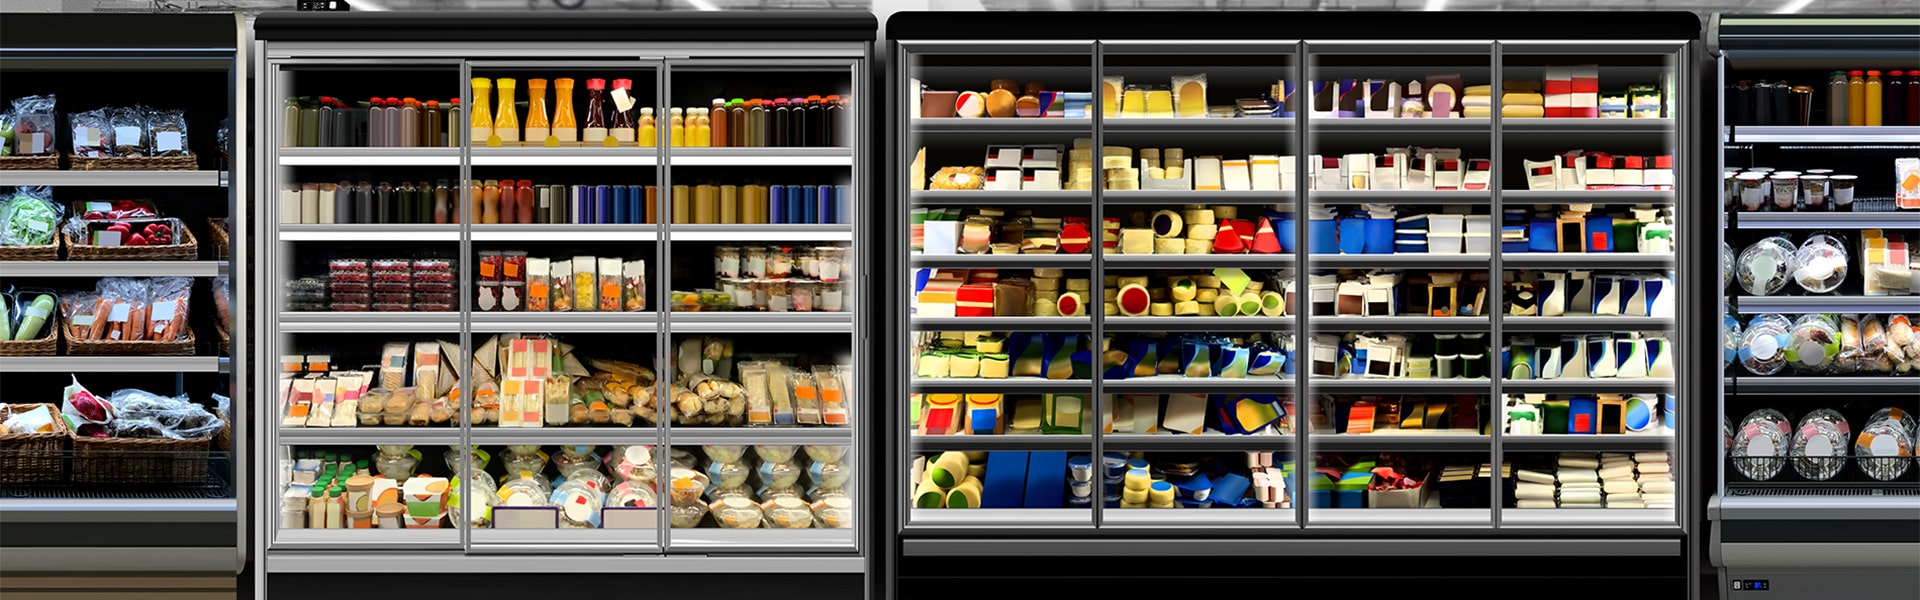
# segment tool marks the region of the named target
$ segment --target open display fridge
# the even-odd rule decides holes
[[[259,521],[268,573],[441,572],[467,569],[625,573],[712,571],[857,574],[865,571],[864,433],[870,427],[863,383],[865,165],[871,16],[818,13],[769,15],[633,14],[265,14],[257,19],[262,211],[271,233],[264,280],[277,301],[262,307],[263,405]]]
[[[1677,234],[1697,217],[1691,130],[1699,21],[1689,14],[1637,15],[1633,26],[1572,30],[1569,23],[1617,23],[1612,15],[1504,15],[1539,27],[1496,27],[1460,14],[1201,14],[995,15],[899,13],[887,25],[895,60],[886,276],[904,278],[887,292],[888,496],[907,570],[932,557],[1157,554],[1203,556],[1557,553],[1575,546],[1598,557],[1666,557],[1677,574],[1690,521],[1688,423],[1702,415],[1684,308],[1703,297],[1683,266],[1698,255],[1699,238]],[[1382,41],[1341,24],[1429,31],[1419,42]],[[1069,25],[1094,39],[1050,39]],[[1202,30],[1209,39],[1167,38],[1167,32]],[[1372,538],[1383,533],[1406,545],[1388,549]]]
[[[1785,598],[1827,598],[1838,585],[1863,598],[1912,598],[1920,588],[1920,467],[1914,453],[1920,410],[1920,347],[1911,322],[1920,312],[1913,282],[1920,264],[1920,81],[1913,77],[1920,69],[1920,19],[1909,17],[1790,18],[1771,16],[1725,16],[1717,19],[1721,111],[1713,131],[1721,140],[1723,319],[1718,479],[1710,505],[1714,560],[1722,590],[1766,590]]]
[[[245,427],[235,426],[251,415],[244,357],[248,339],[228,332],[247,323],[247,211],[243,161],[234,142],[247,132],[244,33],[241,18],[216,14],[116,15],[10,14],[0,21],[0,76],[7,82],[0,127],[0,338],[0,376],[6,386],[0,419],[0,528],[5,530],[0,575],[31,586],[34,576],[71,577],[109,565],[123,573],[213,576],[240,572],[249,545],[241,517],[248,497]],[[115,31],[109,39],[79,33]]]

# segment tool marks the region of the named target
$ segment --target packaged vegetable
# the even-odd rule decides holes
[[[22,302],[14,306],[8,315],[0,315],[0,318],[16,319],[17,323],[10,326],[13,341],[29,341],[41,338],[47,322],[56,308],[56,300],[53,295],[45,293],[23,293],[15,296],[19,301],[31,297],[31,301]]]
[[[69,338],[86,340],[91,338],[99,296],[97,292],[87,291],[69,291],[62,294],[59,300],[59,304],[63,320],[68,328],[66,333]]]
[[[216,324],[222,332],[231,332],[230,289],[231,284],[229,276],[223,275],[214,278],[211,283],[216,310],[217,319]]]
[[[186,147],[187,128],[184,111],[175,109],[153,109],[148,112],[146,124],[147,136],[147,155],[157,157],[166,157],[187,156],[191,154]]]
[[[623,263],[624,311],[645,311],[647,306],[646,291],[646,278],[645,274],[646,266],[644,260],[634,260]]]
[[[188,336],[187,319],[193,279],[185,277],[162,277],[149,279],[149,313],[147,317],[147,327],[143,333],[145,339],[160,341],[177,341]]]
[[[41,246],[53,243],[53,236],[63,215],[62,208],[50,200],[51,189],[43,186],[23,186],[14,189],[12,196],[0,204],[0,246]]]
[[[115,409],[112,405],[92,394],[74,378],[70,378],[72,383],[64,389],[61,410],[62,416],[66,419],[68,427],[78,436],[100,438],[111,437],[105,425],[113,420]]]
[[[13,128],[14,156],[37,156],[57,153],[54,135],[57,126],[56,97],[51,94],[40,96],[27,96],[12,101],[15,122]]]
[[[12,156],[14,149],[15,127],[16,119],[11,111],[0,112],[0,156]]]
[[[604,312],[616,312],[621,310],[623,299],[622,271],[623,263],[619,258],[599,258],[598,263],[599,302],[598,310]]]
[[[102,296],[94,313],[105,318],[96,318],[91,339],[117,341],[138,341],[145,339],[148,323],[150,290],[146,279],[114,277],[101,279],[96,288]]]
[[[146,112],[141,106],[108,108],[109,125],[113,133],[113,138],[109,155],[119,157],[139,157],[147,155],[147,119]]]
[[[124,389],[115,392],[106,400],[113,408],[113,437],[139,437],[181,439],[208,438],[219,432],[225,426],[214,414],[185,396],[167,397],[136,389]]]
[[[13,307],[14,297],[11,293],[0,292],[0,340],[12,340],[14,335],[12,321],[16,312]]]
[[[102,157],[111,156],[114,142],[114,132],[109,123],[109,109],[102,108],[94,110],[69,114],[69,127],[71,134],[73,157]]]

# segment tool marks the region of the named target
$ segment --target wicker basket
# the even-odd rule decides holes
[[[55,234],[50,244],[31,246],[0,246],[0,261],[57,261],[60,257],[60,252],[63,236]]]
[[[71,337],[67,337],[67,354],[75,356],[192,356],[195,345],[193,330],[188,329],[186,339],[165,342],[153,340],[124,341],[120,340],[76,340]]]
[[[204,482],[208,476],[211,462],[208,454],[213,438],[206,437],[183,440],[138,438],[101,438],[83,437],[70,434],[73,450],[71,478],[74,482],[96,484],[183,484]],[[223,426],[223,431],[231,426]]]
[[[68,260],[160,261],[191,261],[199,259],[197,240],[189,229],[173,218],[173,228],[180,243],[163,246],[102,246],[81,244],[70,235],[63,233],[68,251]]]
[[[57,354],[58,342],[63,326],[56,297],[56,307],[53,313],[48,316],[44,327],[48,330],[36,340],[22,341],[0,340],[0,356],[22,357],[27,356],[53,356]]]
[[[231,347],[232,338],[229,332],[222,328],[216,328],[219,335],[219,350],[221,355],[231,357],[232,354]]]
[[[77,171],[168,171],[197,170],[199,158],[195,155],[162,157],[82,157],[69,155],[69,169]]]
[[[32,484],[66,481],[68,461],[66,455],[71,439],[70,433],[57,407],[50,404],[6,404],[5,417],[44,406],[52,412],[55,432],[50,433],[0,434],[0,484]]]
[[[210,241],[215,260],[226,261],[231,259],[231,241],[226,218],[209,218],[208,223]]]
[[[12,156],[0,157],[0,170],[59,170],[59,155],[51,155],[21,156]]]

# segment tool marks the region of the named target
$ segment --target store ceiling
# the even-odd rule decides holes
[[[641,10],[864,9],[880,4],[892,10],[924,8],[940,10],[1189,10],[1198,8],[1226,10],[1423,10],[1436,2],[1445,10],[1612,10],[1651,9],[1738,13],[1769,13],[1788,5],[1805,2],[1802,13],[1920,14],[1920,2],[1907,0],[1683,0],[349,0],[363,8],[397,10],[559,10],[566,6],[590,10]],[[289,8],[294,0],[7,0],[11,9],[77,12],[230,11],[254,12]]]

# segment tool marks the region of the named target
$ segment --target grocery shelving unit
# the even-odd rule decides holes
[[[256,20],[263,115],[260,196],[267,199],[315,172],[320,182],[355,173],[458,181],[454,224],[291,224],[267,201],[269,286],[291,280],[302,253],[406,254],[405,248],[437,249],[456,262],[460,300],[451,312],[292,312],[264,306],[259,361],[301,352],[306,339],[342,339],[378,348],[386,337],[416,335],[458,343],[465,365],[477,344],[498,333],[552,334],[561,340],[595,340],[593,356],[635,361],[660,375],[653,391],[661,410],[659,426],[502,427],[471,424],[460,414],[446,427],[283,428],[270,407],[254,422],[266,432],[256,451],[285,460],[291,448],[414,444],[431,456],[444,446],[645,446],[653,448],[658,505],[620,528],[519,529],[471,527],[451,517],[445,529],[378,529],[356,532],[279,528],[274,520],[281,483],[273,460],[262,460],[256,526],[266,573],[419,572],[424,564],[456,565],[449,570],[527,573],[672,573],[745,571],[772,576],[807,572],[832,576],[832,590],[861,589],[872,527],[865,502],[869,389],[857,379],[866,368],[867,187],[869,66],[873,19],[864,13],[715,14],[711,13],[384,13],[370,14],[266,14]],[[475,93],[466,82],[478,77],[632,77],[636,105],[658,111],[658,138],[608,146],[489,145],[485,139],[443,148],[282,147],[282,99],[321,92],[300,78],[359,69],[391,83],[391,73],[406,72],[415,82],[405,93],[452,96],[473,107]],[[669,464],[676,452],[706,445],[845,445],[855,515],[849,528],[762,529],[672,528],[667,515]],[[747,355],[802,351],[830,352],[854,369],[846,391],[851,417],[848,426],[726,428],[672,425],[670,393],[680,339],[696,334],[741,336],[738,351]],[[684,312],[669,310],[668,291],[716,285],[704,266],[715,245],[804,245],[814,243],[851,247],[845,278],[845,312]],[[486,312],[475,299],[477,254],[482,246],[645,258],[647,310],[631,312]],[[814,85],[853,98],[841,117],[840,145],[825,147],[689,147],[669,144],[667,106],[705,106],[711,96],[772,93],[797,85]],[[718,175],[749,181],[797,172],[820,173],[848,187],[845,219],[826,225],[732,225],[680,223],[667,191]],[[524,172],[555,180],[656,184],[660,200],[640,224],[483,224],[467,183]],[[469,453],[446,468],[462,474],[480,466]],[[572,101],[586,120],[584,84]],[[473,397],[470,376],[460,382],[460,397]],[[467,136],[467,121],[449,124]]]
[[[124,387],[187,397],[211,410],[210,393],[231,397],[232,447],[189,452],[153,452],[140,460],[207,473],[204,480],[158,485],[62,481],[0,485],[1,579],[91,575],[108,562],[120,573],[223,577],[240,571],[251,557],[244,517],[251,494],[245,463],[251,413],[246,337],[250,225],[244,146],[220,147],[214,132],[229,118],[232,140],[243,139],[248,129],[244,19],[232,14],[99,14],[9,13],[0,22],[0,76],[7,81],[7,100],[37,94],[57,94],[58,123],[51,137],[60,153],[73,149],[67,115],[104,106],[139,103],[186,111],[185,147],[198,157],[193,170],[75,170],[63,159],[58,170],[0,170],[0,187],[49,186],[52,200],[66,209],[73,201],[136,198],[153,200],[163,216],[179,218],[200,242],[194,260],[146,261],[0,261],[0,277],[6,286],[29,290],[90,290],[103,277],[194,277],[189,322],[198,343],[190,356],[75,355],[66,343],[51,356],[0,356],[9,402],[62,404],[61,388],[76,380],[103,398]],[[221,352],[213,309],[213,277],[231,274],[232,354]],[[230,246],[217,248],[206,223],[209,218],[227,219]],[[63,443],[62,470],[79,454]],[[113,31],[110,39],[72,34],[79,31]],[[56,315],[45,326],[65,328]]]
[[[1767,197],[1759,210],[1746,210],[1736,189],[1723,200],[1718,237],[1736,256],[1765,237],[1781,236],[1796,245],[1819,233],[1843,240],[1848,272],[1833,291],[1814,295],[1790,281],[1775,295],[1749,293],[1737,276],[1745,266],[1733,263],[1718,317],[1741,325],[1737,339],[1724,327],[1715,335],[1727,350],[1715,403],[1721,424],[1704,415],[1691,430],[1723,439],[1694,462],[1716,475],[1701,488],[1719,589],[1765,589],[1780,598],[1821,598],[1839,585],[1864,598],[1906,598],[1920,592],[1912,575],[1920,566],[1920,464],[1909,465],[1900,476],[1885,481],[1868,473],[1866,465],[1891,466],[1912,456],[1863,455],[1857,443],[1875,411],[1891,407],[1914,413],[1920,384],[1910,373],[1835,372],[1831,356],[1801,354],[1802,360],[1761,376],[1745,360],[1764,351],[1744,342],[1754,320],[1772,314],[1794,321],[1810,314],[1882,318],[1920,315],[1920,296],[1871,294],[1865,288],[1866,257],[1858,245],[1868,230],[1913,241],[1920,238],[1920,211],[1897,209],[1893,203],[1893,159],[1920,155],[1920,126],[1892,123],[1879,126],[1829,125],[1833,107],[1826,79],[1834,69],[1920,69],[1912,48],[1920,42],[1920,20],[1910,16],[1789,17],[1785,15],[1716,15],[1717,38],[1710,39],[1718,62],[1709,80],[1721,90],[1715,122],[1703,124],[1702,135],[1720,138],[1712,156],[1727,173],[1761,167],[1794,170],[1832,168],[1839,174],[1859,174],[1851,211],[1808,206],[1804,194],[1795,210],[1781,210]],[[1740,122],[1738,87],[1776,82],[1814,87],[1808,119]],[[1764,410],[1776,410],[1795,430],[1777,453],[1764,451],[1764,435],[1748,440],[1742,429]],[[1824,448],[1810,442],[1808,415],[1823,408],[1835,410],[1853,434]],[[1769,460],[1735,457],[1736,452],[1749,456],[1780,456],[1780,469],[1767,476]],[[1700,189],[1713,189],[1718,172],[1707,171]],[[1841,341],[1841,357],[1858,350]]]
[[[1698,220],[1688,185],[1660,191],[1528,191],[1520,160],[1575,147],[1673,155],[1681,183],[1700,169],[1690,157],[1699,27],[1691,15],[1658,14],[1596,40],[1571,24],[1602,15],[1523,17],[1538,28],[1515,27],[1504,12],[1500,30],[1458,14],[1295,13],[1214,15],[1127,12],[1053,18],[1031,13],[1016,23],[964,14],[898,13],[889,20],[894,135],[883,170],[889,179],[886,275],[911,283],[920,269],[1052,268],[1092,280],[1089,317],[918,317],[911,284],[888,290],[886,388],[898,401],[920,393],[1085,394],[1095,424],[1116,394],[1275,394],[1300,399],[1369,394],[1460,394],[1481,396],[1489,430],[1343,434],[1322,429],[1320,402],[1299,402],[1293,431],[1282,435],[1157,434],[1023,435],[919,435],[910,421],[913,408],[895,401],[885,423],[889,461],[882,478],[907,577],[945,557],[1108,555],[1107,542],[1144,552],[1197,557],[1364,554],[1380,534],[1409,542],[1472,538],[1449,554],[1553,553],[1577,545],[1600,556],[1683,556],[1694,513],[1683,492],[1673,509],[1602,511],[1512,509],[1498,477],[1488,478],[1490,508],[1322,510],[1311,506],[1296,474],[1293,508],[1147,511],[1105,507],[1097,493],[1090,509],[917,509],[909,462],[945,451],[1053,450],[1094,456],[1098,489],[1100,458],[1106,452],[1275,453],[1292,457],[1305,471],[1320,454],[1410,453],[1470,456],[1473,464],[1508,462],[1515,453],[1670,452],[1677,486],[1683,489],[1696,477],[1689,463],[1699,370],[1691,357],[1693,317],[1508,317],[1497,285],[1489,286],[1488,317],[1367,316],[1153,317],[1104,316],[1098,309],[1102,279],[1119,271],[1235,268],[1321,273],[1335,270],[1478,271],[1493,276],[1525,270],[1661,272],[1672,278],[1677,306],[1691,306],[1700,293],[1682,266],[1699,259],[1696,238],[1679,238],[1675,254],[1324,254],[1138,255],[1093,247],[1090,255],[919,254],[909,244],[910,209],[920,207],[980,206],[1059,211],[1101,219],[1197,204],[1250,206],[1304,215],[1310,206],[1376,204],[1494,215],[1496,229],[1503,210],[1550,204],[1672,207],[1681,224]],[[1675,342],[1675,379],[1504,381],[1500,368],[1480,379],[1181,378],[1093,379],[947,379],[918,377],[913,341],[925,331],[1075,332],[1097,343],[1109,333],[1265,333],[1294,342],[1302,368],[1313,333],[1374,332],[1483,332],[1499,352],[1507,333],[1662,332]],[[1541,77],[1543,65],[1623,62],[1624,74],[1602,75],[1604,85],[1652,82],[1667,74],[1679,98],[1661,119],[1334,119],[1302,109],[1292,118],[1145,119],[1100,114],[1102,76],[1125,72],[1127,84],[1204,71],[1212,107],[1255,96],[1271,83],[1364,77],[1421,78],[1420,72],[1467,72],[1467,86]],[[1289,192],[1110,190],[1096,174],[1090,191],[927,191],[907,177],[917,152],[926,148],[925,175],[947,166],[977,166],[987,145],[1068,144],[1089,137],[1091,147],[1185,147],[1187,156],[1277,154],[1297,162]],[[1492,158],[1492,186],[1487,191],[1315,191],[1306,157],[1410,145],[1466,147],[1464,158]],[[1500,400],[1506,394],[1672,393],[1680,425],[1663,435],[1505,435]],[[1011,78],[1069,92],[1095,91],[1088,118],[915,118],[919,89],[984,91],[989,81]],[[1418,43],[1344,34],[1354,22],[1388,32],[1398,25],[1427,32]],[[1093,31],[1092,39],[1056,39],[1056,31]],[[1207,31],[1207,39],[1168,39],[1176,31]],[[1305,218],[1293,221],[1304,250],[1310,231]]]

